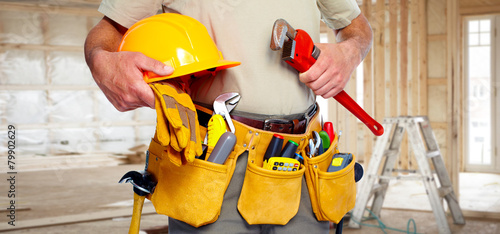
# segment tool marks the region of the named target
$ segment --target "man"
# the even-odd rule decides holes
[[[240,61],[243,65],[222,71],[214,77],[194,81],[190,95],[195,102],[209,106],[218,95],[227,92],[238,92],[242,98],[231,114],[261,121],[267,119],[294,119],[298,116],[303,116],[315,102],[315,96],[319,95],[325,98],[333,97],[344,88],[354,70],[370,49],[372,36],[371,28],[354,0],[303,0],[299,1],[279,0],[267,1],[263,0],[245,1],[214,0],[210,1],[186,0],[108,1],[104,0],[99,9],[106,16],[90,31],[85,44],[85,53],[87,62],[96,82],[111,103],[120,111],[129,111],[143,106],[155,108],[155,96],[149,85],[143,81],[143,71],[150,71],[161,76],[166,76],[172,73],[173,69],[160,62],[135,52],[115,52],[126,29],[139,20],[156,14],[162,5],[165,12],[175,12],[190,16],[203,23],[226,59]],[[232,180],[227,190],[219,219],[214,223],[195,229],[180,221],[170,219],[169,227],[172,232],[182,232],[203,231],[216,233],[257,232],[295,232],[328,233],[328,222],[318,222],[312,212],[306,185],[302,186],[301,201],[298,214],[285,226],[263,225],[249,225],[239,216],[236,205],[244,176],[246,161],[245,157],[239,157]],[[280,60],[280,53],[270,50],[269,46],[273,22],[279,18],[283,18],[296,28],[303,29],[311,35],[314,41],[318,41],[320,18],[335,31],[338,43],[334,44],[316,44],[321,51],[317,61],[307,72],[299,74],[292,68]]]

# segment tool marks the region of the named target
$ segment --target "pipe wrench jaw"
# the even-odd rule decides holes
[[[282,49],[286,41],[292,41],[294,40],[296,35],[296,31],[286,20],[282,19],[277,19],[279,20],[276,20],[273,26],[271,42],[270,47],[274,51]]]

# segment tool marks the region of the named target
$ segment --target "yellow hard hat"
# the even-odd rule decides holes
[[[172,13],[164,13],[149,17],[139,21],[129,28],[123,37],[120,45],[118,51],[127,51],[140,52],[147,56],[160,61],[174,68],[173,75],[162,77],[152,72],[144,72],[144,80],[148,83],[178,77],[207,70],[216,71],[240,65],[240,62],[231,61],[225,60],[208,33],[207,29],[198,21],[188,16]]]

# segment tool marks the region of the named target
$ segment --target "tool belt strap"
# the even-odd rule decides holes
[[[317,104],[316,103],[310,106],[307,111],[301,116],[295,119],[281,118],[266,118],[262,120],[258,119],[248,118],[243,116],[232,114],[231,117],[232,119],[254,128],[262,130],[276,133],[293,134],[301,134],[305,133],[308,123],[318,110]],[[211,114],[202,113],[198,112],[199,119],[200,125],[205,126],[204,122],[208,122],[211,116]]]
[[[269,142],[259,144],[261,139],[266,139],[270,140],[275,133],[277,132],[265,130],[253,127],[235,119],[231,116],[233,119],[233,123],[235,127],[235,134],[237,138],[237,145],[239,145],[250,150],[262,151],[261,154],[262,156],[265,152],[269,143]],[[286,141],[291,140],[299,144],[298,151],[304,149],[307,145],[308,139],[310,139],[312,135],[312,131],[321,131],[322,127],[319,118],[319,109],[318,106],[310,118],[309,123],[305,126],[305,130],[301,134],[279,133],[284,137]],[[204,119],[209,119],[212,114],[212,111],[204,107],[195,104],[198,114],[200,125],[206,127],[208,120],[205,123]]]

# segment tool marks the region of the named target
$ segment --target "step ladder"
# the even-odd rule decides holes
[[[374,214],[379,216],[388,187],[390,179],[404,179],[408,177],[393,176],[393,173],[403,171],[408,173],[416,174],[418,179],[422,180],[424,185],[439,229],[439,233],[451,233],[446,217],[445,211],[442,202],[444,197],[445,198],[455,224],[466,224],[443,161],[439,148],[427,116],[403,116],[405,117],[388,118],[384,119],[383,126],[386,132],[382,136],[378,138],[364,178],[361,183],[355,207],[352,213],[349,227],[360,228],[360,223],[369,199],[373,196],[373,201],[371,209]],[[407,130],[409,142],[418,165],[418,170],[413,171],[407,170],[399,170],[394,168],[395,164],[400,152],[401,143],[405,130]],[[438,187],[435,180],[434,172],[439,180],[440,187]],[[433,161],[434,171],[432,171],[429,161]],[[380,166],[383,162],[383,167],[380,171]],[[414,175],[412,179],[416,179]]]

